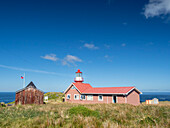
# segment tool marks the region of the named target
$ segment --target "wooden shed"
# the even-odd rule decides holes
[[[16,92],[15,105],[20,104],[24,105],[25,104],[43,104],[44,96],[44,92],[36,88],[36,87],[32,81],[26,86],[26,87],[20,90],[19,90]]]

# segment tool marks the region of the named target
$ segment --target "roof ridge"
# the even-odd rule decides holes
[[[88,83],[76,83],[72,82],[72,84],[66,89],[65,94],[66,92],[71,86],[72,85],[74,85],[80,93],[81,94],[94,94],[92,93],[97,94],[106,94],[104,93],[109,94],[126,94],[135,89],[141,94],[141,92],[134,86],[129,86],[119,87],[121,86],[115,87],[93,87]]]
[[[31,81],[26,87],[26,88],[33,87],[33,88],[37,88],[33,82]]]
[[[118,88],[131,87],[136,87],[134,86],[125,86],[123,87],[92,87],[95,88]]]
[[[21,89],[20,89],[17,91],[15,92],[17,93],[27,89],[29,88],[25,87]],[[44,93],[45,92],[37,88],[33,88],[40,91]]]

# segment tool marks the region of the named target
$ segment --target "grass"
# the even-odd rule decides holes
[[[81,105],[74,107],[73,107],[68,110],[69,114],[72,115],[76,115],[76,116],[78,115],[82,115],[84,117],[92,116],[96,117],[100,117],[100,116],[99,112],[95,110],[95,111],[90,109],[83,106],[79,106]]]
[[[48,96],[48,99],[49,103],[55,103],[53,104],[57,103],[61,103],[63,99],[64,94],[60,92],[47,92],[49,93],[45,93],[44,96]]]
[[[59,103],[57,104],[35,105],[15,106],[3,108],[2,106],[0,109],[0,127],[4,127],[8,128],[15,127],[19,128],[23,127],[32,128],[42,127],[43,128],[47,127],[52,128],[57,127],[72,128],[70,127],[78,128],[85,127],[99,128],[97,127],[106,128],[139,127],[144,127],[142,128],[149,127],[170,127],[170,105],[144,105],[142,104],[138,106],[134,106],[126,104],[89,104],[83,105],[77,104]]]
[[[8,104],[15,104],[15,101],[7,103]]]

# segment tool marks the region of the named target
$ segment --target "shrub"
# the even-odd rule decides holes
[[[95,111],[87,108],[83,106],[76,106],[78,107],[73,107],[70,109],[68,111],[70,115],[83,115],[85,117],[92,116],[96,117],[100,117],[100,115],[98,111]]]
[[[140,121],[140,124],[144,125],[145,124],[156,125],[155,121],[150,117],[148,117],[144,118],[144,119]]]
[[[5,103],[3,102],[1,102],[0,105],[0,107],[6,107]]]

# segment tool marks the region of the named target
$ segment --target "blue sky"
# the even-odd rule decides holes
[[[32,80],[37,87],[44,91],[62,91],[66,89],[74,79],[76,70],[80,68],[86,83],[90,83],[94,87],[135,86],[142,91],[170,91],[170,4],[169,0],[83,0],[33,0],[0,1],[0,87],[0,91],[15,91],[22,88],[22,81],[20,76],[26,73],[26,85]]]

